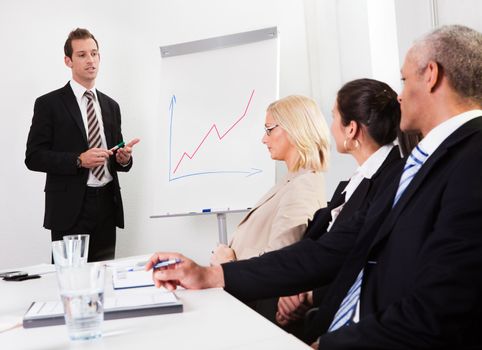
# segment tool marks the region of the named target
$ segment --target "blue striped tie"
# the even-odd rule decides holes
[[[352,319],[360,296],[362,279],[363,275],[363,268],[358,275],[354,283],[343,300],[327,332],[331,332],[345,325],[348,325]]]
[[[362,269],[358,275],[354,283],[343,300],[328,330],[328,333],[334,331],[343,326],[350,324],[353,319],[358,302],[360,298],[361,288],[364,270]],[[399,199],[415,175],[424,163],[429,155],[425,152],[417,145],[412,151],[406,162],[400,181],[394,201],[393,206],[397,203]]]
[[[417,173],[428,157],[427,153],[421,149],[418,144],[412,151],[408,158],[403,171],[400,181],[399,186],[394,199],[393,206],[395,206],[398,201],[403,193],[406,189],[415,175]]]

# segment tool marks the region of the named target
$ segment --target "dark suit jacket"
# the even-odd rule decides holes
[[[75,224],[81,209],[85,193],[89,170],[85,168],[77,169],[76,160],[80,153],[86,151],[89,147],[80,109],[69,83],[63,87],[40,97],[35,102],[33,119],[28,138],[25,163],[30,170],[46,172],[44,228],[58,231],[67,230]],[[97,95],[101,110],[106,140],[108,149],[112,147],[123,140],[121,132],[121,119],[119,106],[114,100],[97,90]],[[114,196],[114,201],[116,205],[116,226],[124,228],[123,210],[117,171],[128,171],[132,165],[132,161],[127,167],[122,167],[115,161],[115,157],[110,157],[108,164],[109,170],[113,176]]]
[[[370,179],[363,179],[344,206],[333,225],[332,229],[336,228],[337,224],[348,219],[365,204],[370,203],[377,192],[380,184],[384,178],[383,174],[392,167],[397,165],[401,158],[398,147],[393,147],[384,161]],[[315,240],[325,233],[331,220],[331,211],[345,202],[345,195],[342,193],[349,181],[341,181],[337,187],[327,207],[319,209],[314,215],[312,220],[309,224],[303,238],[309,238]]]
[[[318,314],[319,322],[319,334],[325,333],[341,302],[362,268],[364,272],[361,299],[360,322],[320,336],[320,349],[479,349],[482,343],[482,188],[482,118],[477,118],[462,126],[446,139],[427,160],[393,209],[392,205],[402,170],[398,169],[366,213],[358,213],[349,224],[345,222],[316,241],[305,240],[284,249],[266,254],[258,258],[223,265],[226,290],[242,299],[280,295],[290,295],[334,280]]]
[[[385,160],[370,179],[365,178],[360,183],[350,198],[345,204],[342,210],[338,216],[331,229],[335,231],[339,224],[346,220],[350,220],[353,215],[358,211],[367,208],[372,203],[373,199],[380,189],[380,185],[386,181],[387,174],[391,174],[390,170],[395,167],[399,166],[401,161],[400,152],[398,147],[393,147]],[[331,201],[327,207],[321,209],[316,213],[311,226],[309,225],[304,237],[316,240],[325,233],[331,220],[331,210],[341,205],[344,201],[344,194],[342,193],[348,182],[343,180],[338,186]],[[313,306],[316,307],[322,302],[327,290],[327,286],[322,286],[313,290]],[[309,337],[305,333],[304,338]],[[317,329],[315,334],[319,334]]]

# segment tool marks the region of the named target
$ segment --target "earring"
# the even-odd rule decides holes
[[[348,146],[348,142],[349,140],[350,139],[346,138],[343,143],[344,150],[345,152],[349,152],[349,151],[358,149],[360,146],[360,142],[356,139],[353,140],[354,144],[354,148],[350,149]]]

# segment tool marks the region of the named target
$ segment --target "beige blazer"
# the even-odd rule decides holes
[[[266,193],[256,205],[244,218],[238,226],[230,243],[230,247],[234,250],[238,260],[245,259],[260,255],[266,252],[282,248],[300,240],[307,226],[308,221],[319,208],[326,206],[324,175],[320,172],[314,172],[303,169],[294,173],[288,173],[285,178]]]

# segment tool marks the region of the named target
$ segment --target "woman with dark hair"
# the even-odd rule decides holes
[[[391,89],[386,83],[371,79],[358,79],[347,83],[338,91],[336,100],[332,111],[333,119],[331,129],[338,153],[349,154],[356,160],[358,167],[348,182],[344,181],[340,182],[328,206],[317,211],[311,224],[306,231],[304,237],[316,239],[330,229],[340,214],[340,219],[349,217],[365,203],[369,201],[376,192],[383,173],[385,169],[392,166],[404,155],[409,154],[411,150],[418,142],[418,137],[414,135],[407,135],[401,132],[399,127],[401,114],[396,92]],[[394,143],[398,137],[398,148]]]
[[[387,170],[398,164],[402,155],[408,154],[418,141],[418,136],[402,134],[399,128],[401,114],[396,92],[385,83],[371,79],[359,79],[347,83],[338,91],[336,101],[333,108],[333,122],[331,126],[331,131],[335,140],[337,151],[344,154],[350,154],[356,160],[358,167],[350,180],[340,182],[328,206],[317,211],[314,216],[304,235],[304,239],[317,239],[322,235],[354,215],[356,211],[369,204],[377,191]],[[279,325],[284,326],[303,319],[307,310],[320,303],[323,295],[323,289],[313,291],[279,299],[275,320]],[[265,305],[261,309],[261,313],[273,320],[273,311],[269,312]],[[398,138],[399,147],[393,142]]]

